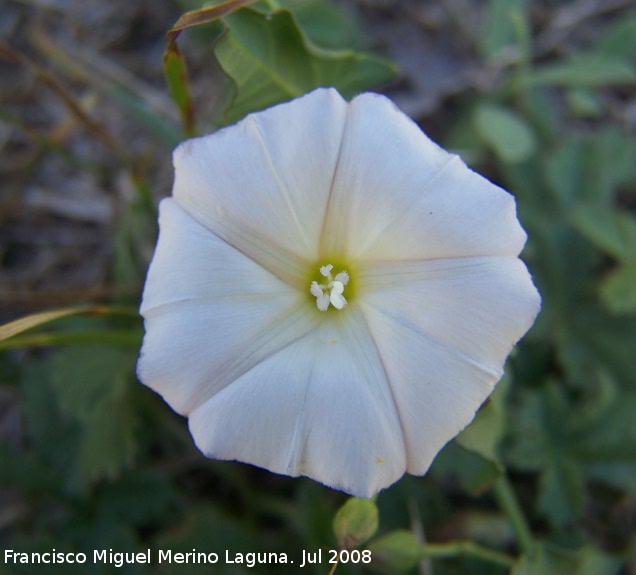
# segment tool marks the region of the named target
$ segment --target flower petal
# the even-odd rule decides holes
[[[198,446],[207,456],[219,459],[233,459],[257,465],[278,473],[294,476],[304,475],[358,497],[369,497],[395,481],[405,472],[405,458],[403,437],[382,364],[361,316],[353,312],[342,322],[326,321],[317,329],[263,361],[194,411],[190,417],[190,430]]]
[[[512,347],[526,332],[532,324],[540,308],[540,297],[523,262],[515,257],[474,257],[443,260],[373,263],[367,263],[359,270],[360,282],[364,290],[359,296],[366,310],[371,307],[446,347],[469,358],[484,369],[500,376],[503,364]]]
[[[341,245],[346,245],[347,256],[354,259],[424,259],[478,255],[518,255],[527,239],[516,218],[514,199],[510,195],[466,167],[459,157],[446,152],[429,139],[412,120],[398,110],[391,101],[379,95],[364,94],[351,101],[343,138],[341,155],[337,168],[323,235],[323,252],[328,253]]]
[[[146,332],[137,369],[139,378],[143,383],[162,395],[167,403],[178,413],[185,415],[265,359],[304,335],[314,327],[314,316],[304,306],[290,305],[289,298],[282,295],[261,297],[257,294],[231,305],[222,300],[206,302],[186,301],[153,309],[145,317]]]
[[[299,99],[249,116],[234,126],[220,130],[212,135],[185,141],[174,152],[175,176],[173,197],[194,217],[217,235],[280,277],[291,282],[305,280],[306,270],[302,263],[307,260],[314,261],[317,257],[318,240],[339,150],[347,104],[334,89],[319,89]]]
[[[153,308],[181,301],[204,300],[233,297],[252,296],[256,294],[287,295],[296,294],[295,290],[212,233],[198,222],[176,202],[169,197],[160,202],[159,215],[159,237],[156,249],[148,272],[140,312],[144,315]]]
[[[456,354],[453,350],[433,343],[427,337],[394,319],[371,308],[365,310],[365,315],[382,356],[382,361],[391,382],[392,393],[404,433],[408,472],[417,475],[424,474],[441,448],[470,422],[481,404],[492,390],[499,376],[483,370],[478,366]]]
[[[503,373],[503,364],[514,343],[526,332],[539,310],[540,299],[522,262],[515,258],[466,258],[454,260],[371,265],[363,272],[376,279],[374,284],[368,283],[360,304],[386,369],[404,432],[408,458],[407,471],[416,474],[424,474],[437,452],[472,420],[477,409],[488,396]]]
[[[179,413],[186,413],[238,377],[256,363],[313,328],[315,320],[312,308],[307,305],[307,295],[300,293],[215,236],[194,220],[174,200],[166,199],[160,205],[161,233],[145,286],[141,312],[145,319],[146,333],[138,366],[139,377],[144,383],[163,395],[166,401]]]

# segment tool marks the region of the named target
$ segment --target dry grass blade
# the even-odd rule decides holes
[[[0,326],[0,341],[7,339],[28,330],[43,324],[59,319],[75,315],[110,315],[115,314],[136,315],[136,312],[132,312],[128,310],[106,306],[82,306],[78,307],[73,307],[36,313],[19,319]]]
[[[73,80],[87,83],[105,95],[112,96],[113,88],[121,87],[133,92],[153,113],[173,120],[177,120],[172,103],[164,91],[147,82],[105,55],[86,45],[59,45],[47,30],[39,28],[30,32],[29,37],[31,44],[38,52],[49,63],[63,74]]]
[[[178,36],[182,30],[213,21],[228,15],[244,6],[255,3],[257,0],[229,0],[217,6],[188,12],[182,15],[166,35],[167,45],[166,51],[170,51],[175,44]]]
[[[91,118],[82,108],[62,84],[52,75],[29,57],[4,43],[0,43],[0,58],[27,66],[32,70],[42,83],[55,93],[78,121],[91,133],[119,157],[126,161],[126,158],[117,142],[109,132],[102,125]]]

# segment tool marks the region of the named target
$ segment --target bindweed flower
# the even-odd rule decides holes
[[[234,126],[182,143],[174,153],[175,179],[172,197],[160,202],[160,238],[148,273],[141,309],[147,329],[137,370],[141,381],[162,395],[173,409],[189,418],[189,428],[199,449],[210,458],[247,462],[287,476],[307,476],[358,497],[369,497],[407,473],[424,475],[438,451],[470,422],[503,373],[503,364],[512,347],[534,322],[541,300],[519,255],[527,237],[517,221],[513,197],[466,167],[458,157],[443,151],[383,95],[363,94],[346,103],[334,89],[319,89],[295,100],[249,116]]]

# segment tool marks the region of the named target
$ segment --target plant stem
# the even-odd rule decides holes
[[[529,552],[535,546],[534,537],[514,491],[510,482],[506,475],[502,474],[496,482],[494,486],[494,492],[499,505],[504,512],[515,534],[520,549],[524,552]]]

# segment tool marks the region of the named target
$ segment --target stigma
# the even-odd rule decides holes
[[[320,267],[320,274],[325,278],[324,283],[312,282],[310,288],[310,292],[316,299],[316,304],[319,311],[327,311],[330,304],[338,310],[342,310],[347,304],[347,301],[343,294],[345,286],[349,283],[349,275],[346,271],[342,271],[334,277],[330,274],[334,266],[330,264],[325,266]]]

